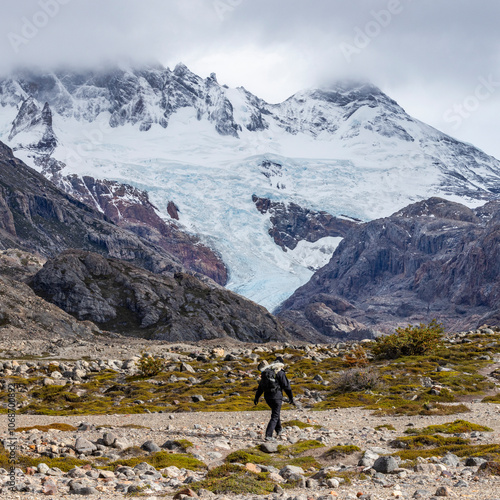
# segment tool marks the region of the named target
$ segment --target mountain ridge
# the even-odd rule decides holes
[[[178,207],[178,228],[200,237],[201,242],[221,256],[228,270],[229,288],[273,309],[310,278],[314,269],[322,264],[319,247],[300,240],[306,251],[291,252],[277,246],[269,234],[269,215],[254,213],[252,195],[288,205],[292,203],[306,210],[329,213],[333,218],[344,214],[353,219],[370,220],[386,216],[415,201],[438,196],[475,206],[499,197],[500,162],[471,145],[458,141],[409,116],[399,104],[373,85],[364,82],[333,84],[329,88],[300,91],[281,103],[270,104],[241,87],[234,89],[219,84],[214,74],[202,79],[180,63],[172,70],[160,66],[91,72],[28,73],[0,81],[0,139],[8,137],[23,101],[32,97],[41,111],[47,103],[53,117],[53,129],[57,143],[49,157],[62,163],[61,177],[76,175],[128,184],[147,192],[160,217],[169,220],[169,202]],[[44,137],[41,129],[14,134],[9,143],[26,162],[40,171],[33,148]],[[308,251],[315,257],[306,260]]]

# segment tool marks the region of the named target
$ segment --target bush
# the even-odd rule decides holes
[[[162,371],[164,367],[164,360],[160,358],[156,358],[150,355],[151,354],[142,353],[140,358],[138,362],[138,368],[141,373],[144,377],[150,377],[158,375]]]
[[[375,356],[384,359],[394,359],[403,356],[421,355],[433,350],[437,347],[444,331],[443,326],[434,319],[427,325],[422,323],[418,325],[397,328],[395,333],[390,335],[379,337],[372,349]]]
[[[360,367],[365,366],[369,364],[369,362],[366,351],[358,344],[351,349],[344,357],[343,359],[346,364],[352,367]]]
[[[374,389],[379,385],[379,377],[378,373],[371,369],[363,368],[353,368],[342,372],[341,371],[334,383],[334,389],[341,393],[357,392]]]

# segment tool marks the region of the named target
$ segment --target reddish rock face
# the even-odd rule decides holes
[[[207,276],[223,286],[227,283],[227,269],[219,256],[210,248],[200,243],[199,239],[182,231],[174,223],[164,220],[157,214],[156,207],[152,205],[146,192],[130,186],[107,180],[98,180],[91,177],[84,177],[83,181],[88,192],[99,205],[106,215],[118,225],[127,229],[161,247],[178,258],[186,268]],[[169,202],[169,213],[173,219],[179,219],[178,210],[174,202]]]
[[[14,157],[12,150],[0,142],[0,249],[19,248],[48,258],[68,248],[86,249],[133,262],[154,272],[175,272],[184,269],[177,258],[160,247],[144,240],[127,230],[113,223],[99,211],[70,196],[44,177]]]
[[[210,248],[202,244],[196,236],[185,233],[172,221],[162,219],[158,214],[156,208],[150,201],[147,193],[130,185],[119,183],[115,181],[95,179],[89,176],[80,177],[76,175],[61,177],[58,173],[58,167],[53,160],[49,160],[50,164],[43,166],[45,174],[49,173],[51,180],[70,194],[88,205],[94,207],[103,213],[117,225],[134,233],[178,258],[187,269],[207,276],[223,286],[227,283],[227,270],[221,258]],[[179,220],[179,208],[170,200],[167,209],[171,219]]]

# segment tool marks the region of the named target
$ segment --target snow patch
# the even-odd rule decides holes
[[[314,271],[326,265],[330,260],[335,250],[341,242],[343,238],[339,237],[324,237],[315,242],[310,242],[303,240],[298,242],[297,246],[292,250],[287,250],[287,252],[291,254],[293,259],[298,263],[305,266]]]

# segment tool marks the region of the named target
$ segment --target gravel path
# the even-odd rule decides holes
[[[112,428],[115,434],[138,446],[149,440],[159,445],[170,439],[185,438],[194,443],[194,449],[189,450],[201,457],[211,467],[221,464],[225,456],[232,451],[260,443],[263,429],[269,417],[269,412],[254,412],[151,414],[84,416],[56,416],[17,415],[16,426],[21,427],[50,424],[57,422],[77,425],[83,421],[98,427]],[[494,404],[470,403],[471,413],[439,417],[377,417],[365,410],[354,408],[317,412],[309,410],[291,410],[282,412],[283,420],[298,419],[321,425],[321,430],[310,429],[287,433],[282,439],[320,439],[328,446],[354,444],[365,450],[371,448],[388,448],[388,442],[401,435],[410,424],[419,427],[449,422],[459,418],[490,427],[495,431],[490,433],[480,433],[472,440],[473,444],[500,443],[500,423],[498,407]],[[500,479],[496,477],[483,477],[476,475],[477,468],[464,467],[463,463],[458,467],[440,465],[433,473],[423,471],[417,472],[411,471],[385,475],[383,480],[370,479],[332,488],[289,490],[260,498],[300,500],[315,499],[366,499],[377,500],[399,498],[434,498],[439,489],[452,498],[465,498],[479,500],[500,500]],[[105,429],[92,429],[82,432],[51,432],[49,438],[74,440],[82,435],[91,442],[101,438]],[[102,491],[87,496],[92,499],[104,500],[126,498],[123,494],[107,488],[107,483],[95,483]],[[21,499],[47,498],[44,494],[9,492],[4,488],[0,498]],[[374,427],[388,423],[396,427],[395,431],[382,430],[378,431]],[[60,488],[60,492],[49,498],[76,498]],[[122,428],[131,424],[148,427],[141,429]],[[160,498],[160,494],[153,493],[149,498]],[[211,498],[244,498],[219,496]]]

